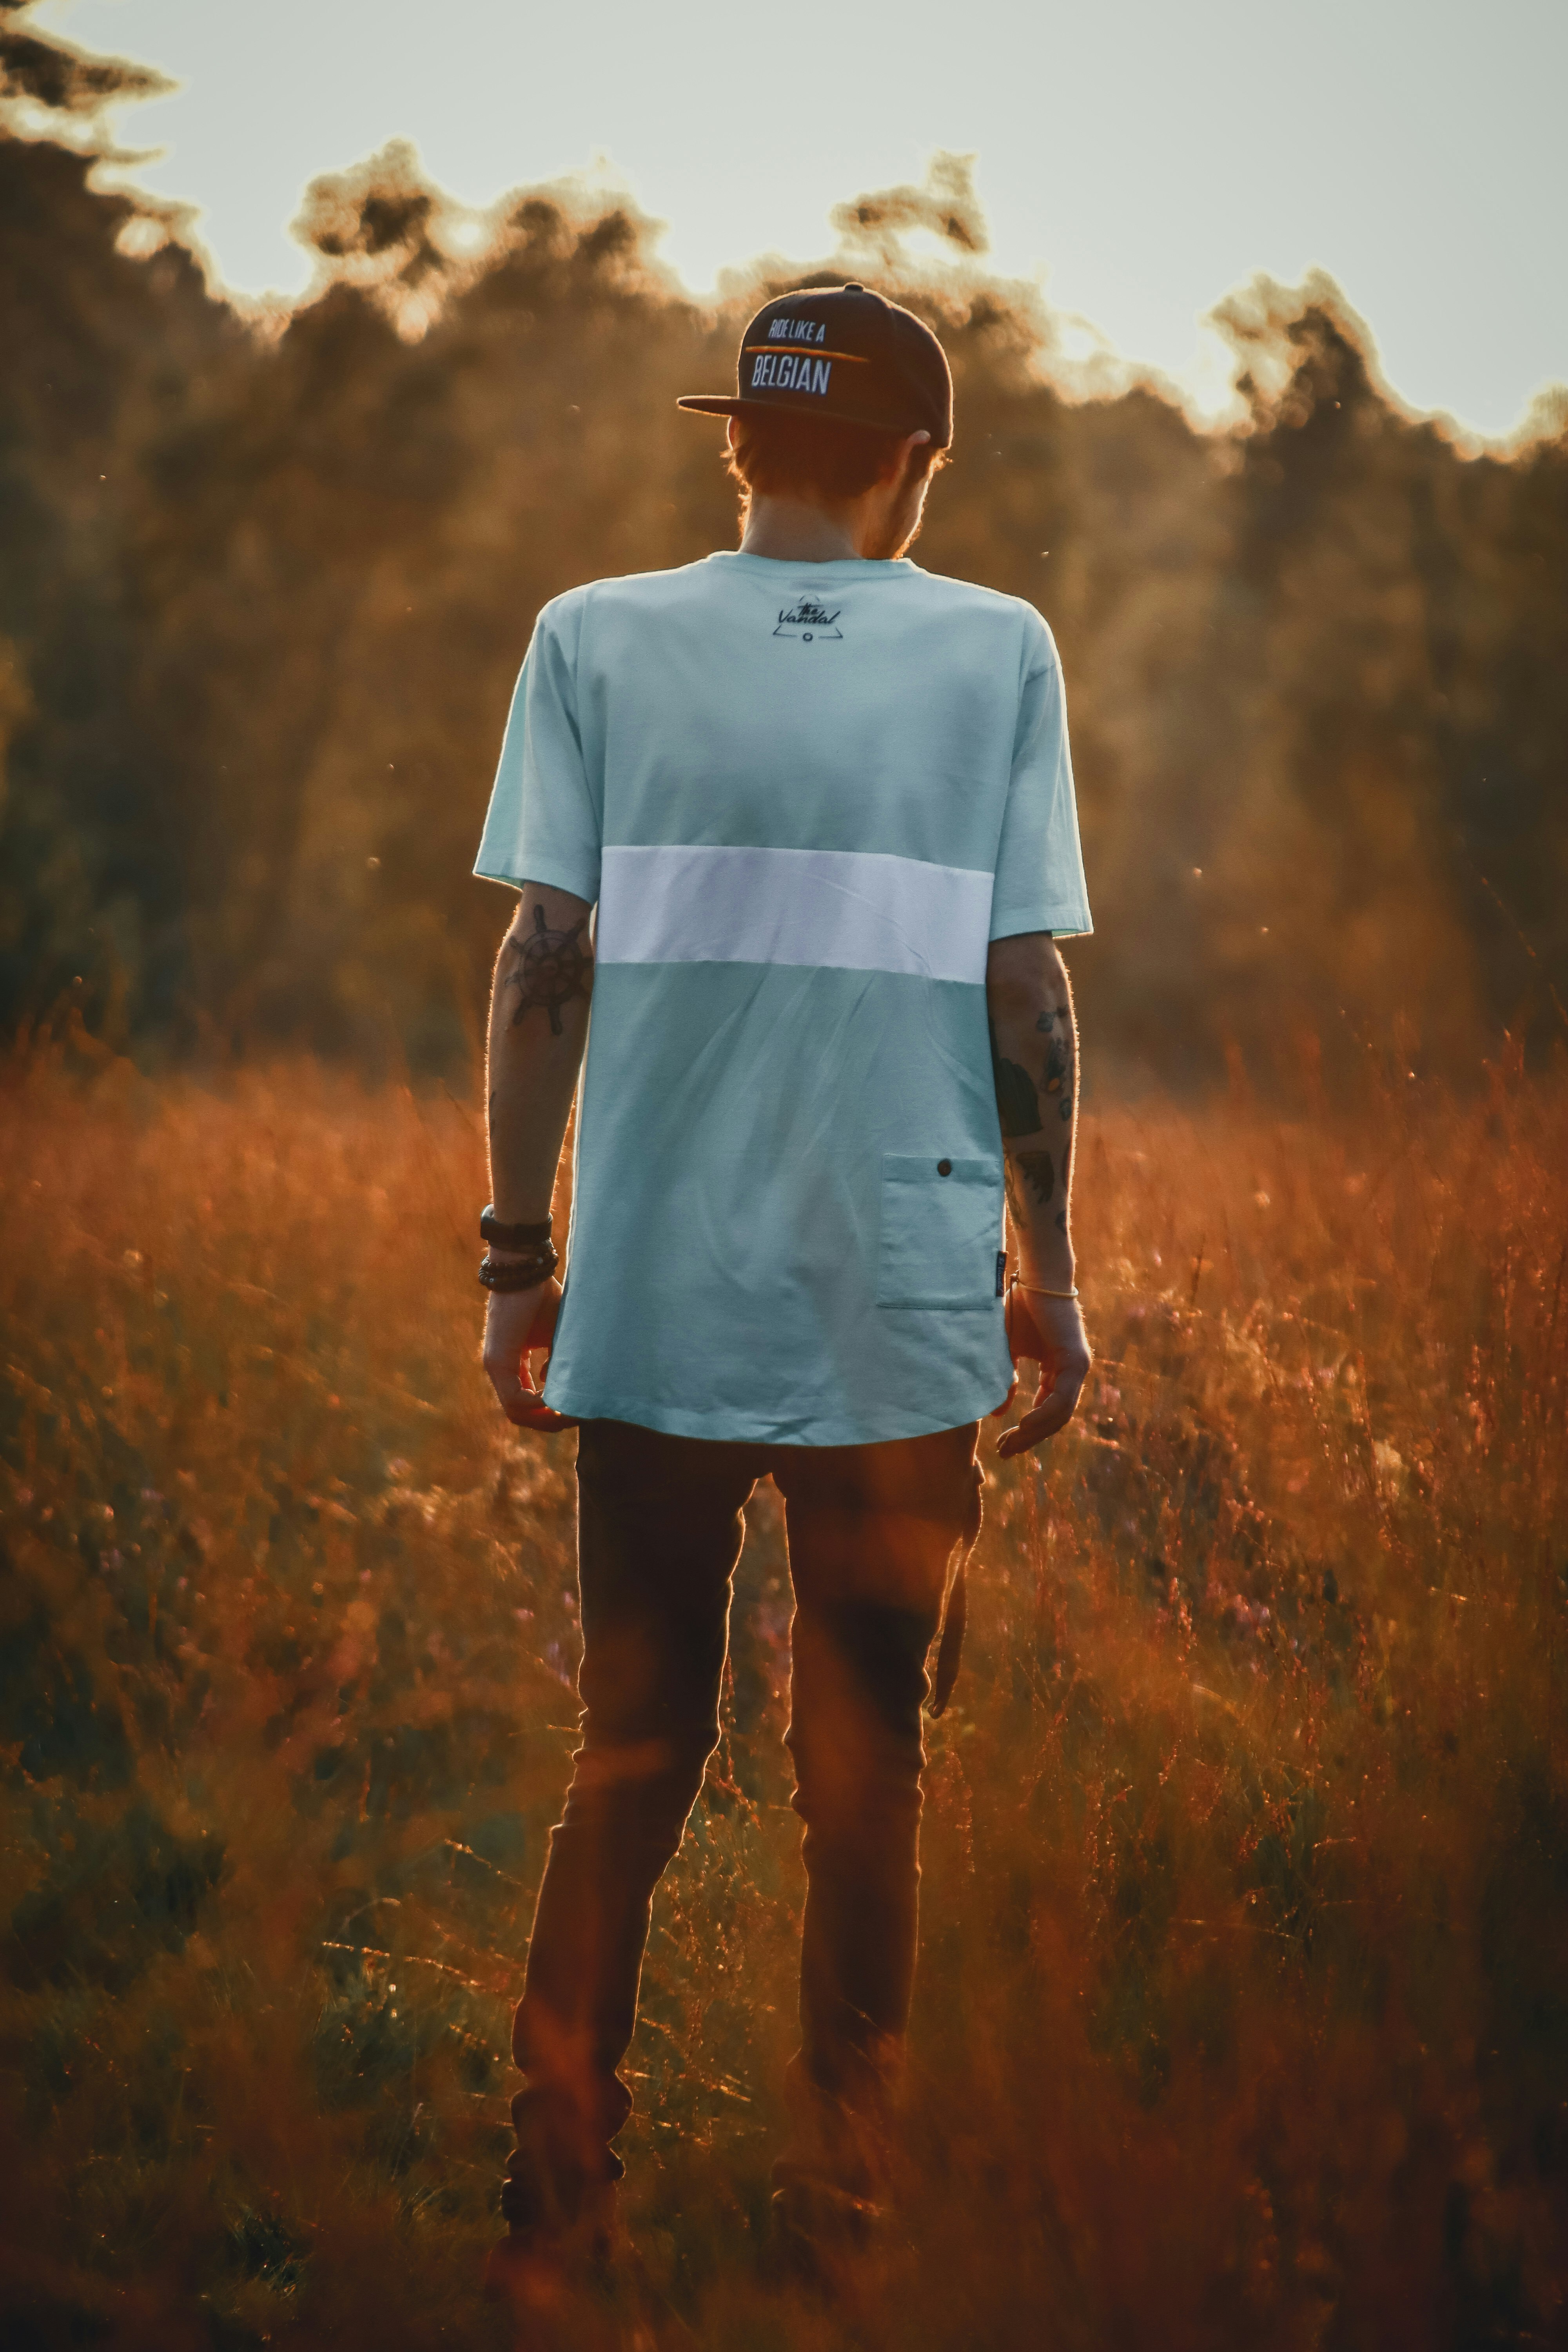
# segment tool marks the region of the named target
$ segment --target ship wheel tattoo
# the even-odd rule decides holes
[[[534,934],[517,942],[518,966],[509,977],[521,992],[510,1025],[518,1026],[528,1011],[538,1006],[547,1013],[552,1035],[562,1035],[561,1008],[576,997],[589,996],[592,958],[578,940],[589,919],[585,916],[566,931],[550,929],[542,905],[533,907]]]

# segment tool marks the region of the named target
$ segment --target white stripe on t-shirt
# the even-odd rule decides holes
[[[889,854],[710,845],[605,846],[595,942],[600,963],[736,962],[886,971],[981,984],[985,977],[993,877],[990,872],[944,866]]]

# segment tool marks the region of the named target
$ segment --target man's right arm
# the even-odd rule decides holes
[[[491,1194],[497,1218],[503,1223],[542,1224],[549,1216],[557,1169],[586,1037],[594,967],[586,902],[563,890],[526,881],[494,969],[489,1018],[488,1100]],[[507,1417],[521,1426],[548,1429],[563,1425],[544,1406],[527,1375],[529,1352],[549,1346],[561,1289],[553,1279],[523,1291],[489,1293],[484,1347],[484,1365]],[[517,1255],[491,1244],[491,1257],[503,1262]]]

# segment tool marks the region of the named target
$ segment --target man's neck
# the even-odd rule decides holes
[[[742,552],[783,562],[811,563],[857,559],[862,555],[863,502],[858,499],[829,507],[785,498],[763,495],[752,498],[742,541]]]

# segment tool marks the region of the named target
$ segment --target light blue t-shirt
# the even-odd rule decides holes
[[[1029,604],[896,560],[800,564],[724,552],[679,570],[599,582],[562,595],[542,612],[512,705],[476,872],[499,882],[551,884],[595,905],[595,975],[580,1101],[565,1295],[544,1394],[557,1410],[705,1438],[827,1445],[898,1439],[962,1424],[996,1407],[1011,1381],[999,1289],[1004,1171],[984,991],[988,940],[1018,933],[1089,931],[1059,663],[1048,629]]]

